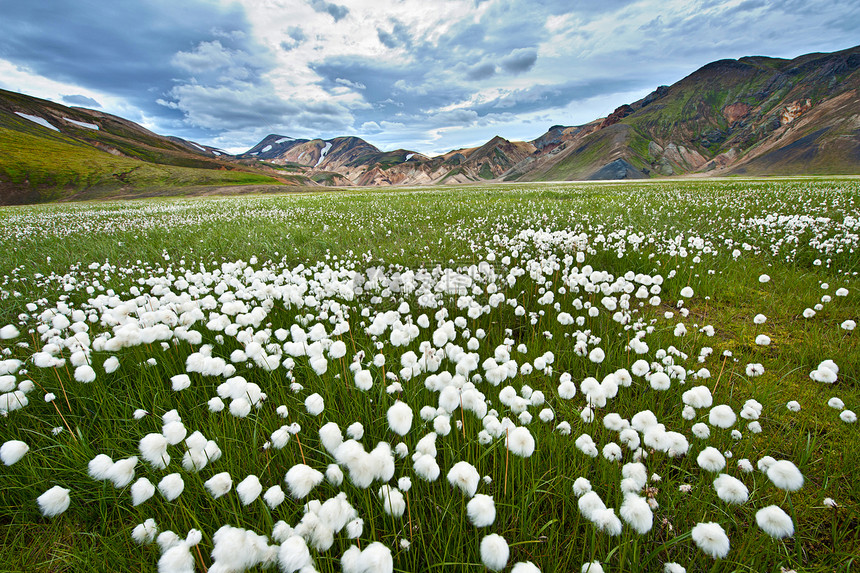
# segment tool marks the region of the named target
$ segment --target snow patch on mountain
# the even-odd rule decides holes
[[[99,126],[95,124],[81,121],[74,120],[63,116],[63,120],[74,125],[84,128],[95,130],[99,130]]]
[[[328,142],[326,142],[324,147],[321,151],[320,157],[314,167],[315,167],[319,166],[326,156],[329,151],[332,147],[332,143]]]
[[[267,145],[260,151],[263,153],[265,153],[271,150],[274,147],[271,145]]]
[[[275,144],[280,144],[284,143],[288,141],[294,141],[294,138],[288,137],[284,137],[275,141]]]
[[[38,116],[31,115],[20,112],[15,112],[15,114],[21,117],[38,124],[49,129],[59,132],[60,130],[51,124],[46,120]]]

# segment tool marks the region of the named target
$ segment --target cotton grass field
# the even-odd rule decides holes
[[[51,205],[0,209],[0,484],[0,571],[212,572],[571,571],[856,571],[860,544],[860,442],[857,431],[860,303],[860,180],[803,180],[574,184],[329,192],[316,194]]]

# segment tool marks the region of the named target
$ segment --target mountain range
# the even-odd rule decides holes
[[[608,116],[580,126],[557,125],[530,142],[510,141],[498,136],[478,147],[454,150],[432,158],[410,150],[383,151],[360,138],[300,139],[271,134],[239,156],[183,139],[157,135],[130,121],[98,111],[63,105],[0,89],[0,203],[25,203],[52,200],[239,190],[316,186],[458,184],[477,182],[628,179],[686,175],[690,176],[860,174],[860,46],[839,52],[806,54],[791,60],[758,56],[711,62],[671,86],[660,86],[641,100],[620,106]]]

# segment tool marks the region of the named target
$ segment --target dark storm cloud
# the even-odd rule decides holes
[[[465,76],[470,80],[481,80],[486,79],[494,75],[496,71],[496,67],[495,64],[488,62],[477,64],[468,69]]]
[[[227,49],[252,51],[253,42],[246,33],[247,22],[243,11],[236,6],[227,7],[198,0],[178,2],[171,0],[153,0],[139,3],[92,0],[41,0],[37,2],[9,2],[4,8],[0,26],[0,57],[25,66],[34,72],[47,78],[120,97],[150,117],[164,116],[165,121],[180,119],[176,111],[156,105],[155,100],[171,90],[179,82],[194,75],[187,70],[178,69],[170,63],[178,52],[194,50],[204,40],[217,40]]]
[[[333,17],[336,22],[342,19],[348,15],[349,11],[347,7],[327,2],[324,0],[310,0],[310,5],[316,12],[323,13],[327,13]]]
[[[602,95],[628,92],[642,87],[642,78],[599,78],[588,81],[570,81],[562,83],[547,85],[535,85],[523,89],[513,90],[499,97],[476,106],[473,108],[481,117],[493,114],[504,113],[516,115],[537,112],[547,109],[555,109],[564,107],[576,101],[582,101]]]
[[[0,57],[23,64],[44,76],[114,93],[122,92],[130,96],[150,90],[169,87],[172,82],[171,70],[164,65],[176,52],[193,47],[201,38],[201,30],[240,30],[245,24],[244,12],[235,8],[226,9],[196,0],[179,2],[158,0],[143,3],[105,2],[98,0],[41,0],[37,2],[21,2],[7,3],[0,24]],[[242,40],[231,40],[240,45]]]
[[[83,106],[93,108],[98,108],[102,107],[98,101],[90,97],[78,94],[73,94],[71,95],[62,95],[63,102],[73,106]]]
[[[399,47],[403,47],[408,48],[412,46],[412,35],[408,27],[404,23],[392,17],[388,22],[389,26],[377,28],[377,35],[381,43],[388,48],[393,49]]]
[[[533,49],[517,49],[501,60],[501,67],[506,71],[513,74],[517,74],[525,72],[533,67],[537,59],[537,52]]]

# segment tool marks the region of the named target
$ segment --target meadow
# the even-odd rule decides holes
[[[0,209],[0,571],[318,572],[456,571],[659,571],[852,571],[860,554],[860,443],[857,432],[860,298],[860,179],[807,179],[512,185],[340,191],[308,194],[54,204]]]

